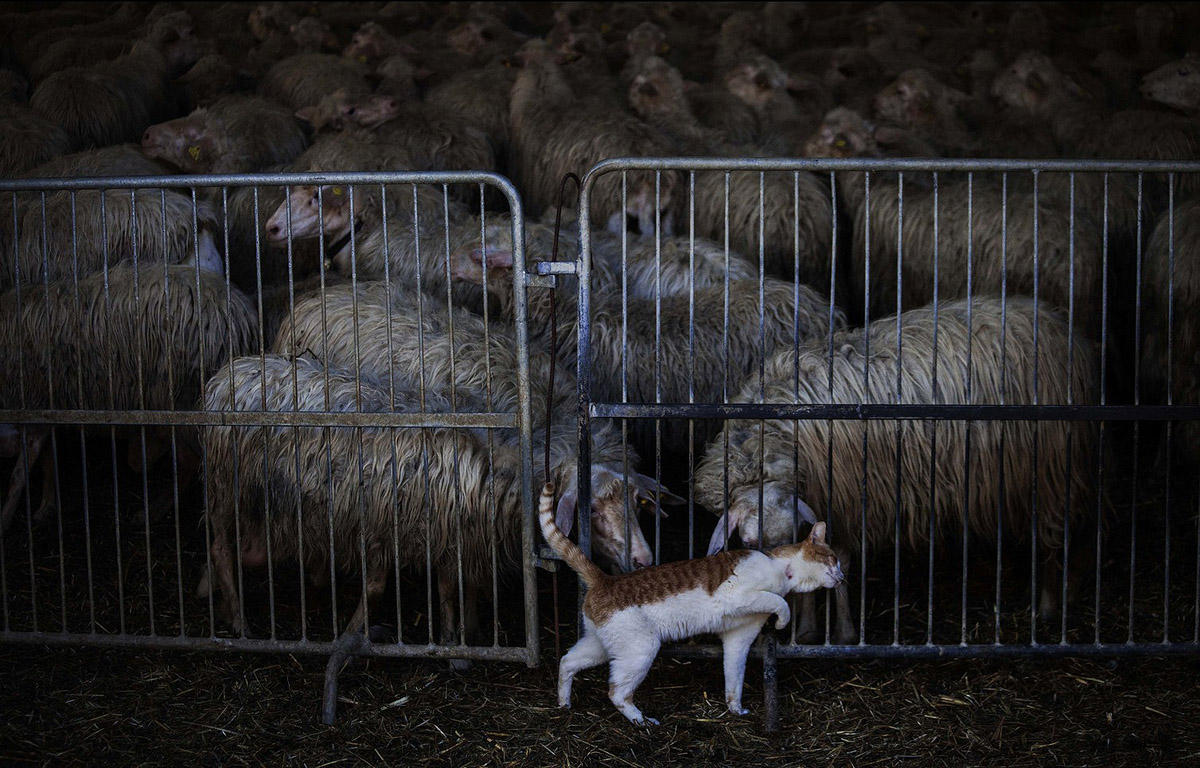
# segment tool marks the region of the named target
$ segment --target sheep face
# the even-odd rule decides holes
[[[467,56],[475,56],[490,48],[511,35],[509,31],[498,20],[484,16],[472,18],[449,32],[447,36],[447,41],[452,48]]]
[[[725,83],[727,90],[740,100],[758,111],[763,111],[774,95],[786,90],[787,76],[776,63],[765,57],[756,57],[753,61],[740,64],[732,69],[726,76]]]
[[[603,39],[599,33],[591,30],[583,29],[572,29],[564,34],[561,41],[555,48],[558,63],[562,64],[574,62],[586,56],[599,54],[604,48]]]
[[[342,88],[321,99],[318,104],[302,108],[296,112],[296,117],[309,123],[317,130],[328,129],[338,130],[350,126],[373,128],[394,118],[399,114],[399,102],[395,97],[383,94],[350,95]]]
[[[314,17],[306,17],[291,25],[289,32],[292,39],[300,50],[316,52],[337,50],[339,46],[338,38],[329,25]]]
[[[142,137],[141,145],[144,153],[149,157],[162,160],[185,172],[192,173],[204,172],[210,168],[217,150],[215,138],[206,112],[200,111],[185,117],[148,127]]]
[[[374,22],[367,22],[354,33],[349,44],[343,51],[343,56],[363,63],[374,62],[393,53],[416,53],[412,49],[402,45],[380,25]]]
[[[1066,97],[1083,98],[1083,90],[1068,77],[1061,73],[1047,55],[1034,52],[1027,52],[1022,54],[1007,68],[998,75],[992,85],[992,96],[1008,106],[1035,116],[1048,116],[1054,105],[1060,99]]]
[[[662,28],[650,21],[645,21],[634,28],[626,35],[626,49],[630,58],[634,58],[661,55],[669,52],[669,47],[666,41],[666,35]]]
[[[626,474],[616,467],[594,465],[591,472],[592,502],[590,519],[592,543],[597,560],[625,571],[653,565],[653,555],[637,519],[626,514],[626,507],[635,512],[643,503],[658,511],[655,505],[659,499],[672,503],[683,503],[682,499],[668,492],[652,478],[633,472]],[[565,534],[570,532],[576,510],[577,496],[574,467],[570,469],[565,491],[560,498],[556,514],[556,523]]]
[[[754,485],[731,492],[728,511],[720,516],[710,540],[709,554],[713,554],[722,548],[733,533],[737,532],[744,546],[752,548],[781,546],[793,542],[795,527],[802,522],[814,523],[818,520],[811,508],[789,489],[776,482],[765,482],[762,489],[762,512],[760,525],[759,504],[759,487]]]
[[[290,194],[268,220],[265,226],[268,241],[275,244],[285,243],[289,236],[289,215],[290,219],[290,235],[292,239],[310,238],[319,236],[323,228],[326,235],[339,234],[347,230],[350,224],[350,213],[349,198],[345,188],[337,185],[328,185],[319,190],[314,186],[302,186],[293,188]]]
[[[686,100],[683,79],[679,72],[661,59],[653,56],[647,58],[637,76],[631,81],[628,97],[630,105],[635,112],[643,118],[656,117],[673,117],[688,113],[689,108]]]
[[[879,147],[874,137],[874,126],[855,111],[839,107],[829,112],[813,136],[808,139],[804,147],[804,154],[809,157],[822,157],[839,158],[869,156],[879,155]]]
[[[868,52],[861,48],[855,47],[839,47],[832,52],[828,66],[822,75],[825,85],[831,88],[845,87],[849,83],[873,79],[880,74],[880,66],[877,60]]]
[[[876,118],[893,122],[909,127],[927,126],[936,123],[939,111],[937,102],[946,89],[924,70],[917,69],[906,71],[876,95],[873,105]]]
[[[1200,59],[1187,58],[1166,64],[1143,77],[1140,88],[1141,94],[1147,99],[1182,111],[1193,112],[1200,108]]]
[[[270,2],[257,5],[248,15],[247,24],[254,37],[260,41],[265,41],[275,33],[288,28],[298,19],[288,3],[278,2]]]

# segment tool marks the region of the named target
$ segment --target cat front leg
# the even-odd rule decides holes
[[[743,599],[739,603],[728,615],[732,617],[745,616],[756,614],[773,614],[777,615],[776,629],[784,629],[790,621],[791,615],[790,607],[785,599],[776,593],[765,591],[757,591]]]
[[[585,633],[575,645],[565,654],[560,662],[558,690],[558,703],[560,707],[569,708],[573,678],[580,671],[603,663],[608,660],[608,655],[594,629],[585,626]]]
[[[766,617],[760,620],[752,619],[737,627],[726,631],[721,636],[723,647],[723,658],[726,702],[730,712],[736,715],[748,714],[748,710],[742,707],[741,700],[744,681],[745,669],[748,653],[764,622]]]

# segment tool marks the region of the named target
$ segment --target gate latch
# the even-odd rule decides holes
[[[534,272],[526,274],[526,285],[554,288],[556,284],[555,275],[576,275],[576,264],[572,261],[539,261],[533,263]]]

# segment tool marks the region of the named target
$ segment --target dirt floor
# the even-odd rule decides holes
[[[566,712],[553,706],[553,663],[531,670],[511,664],[477,664],[465,674],[449,671],[444,662],[356,661],[343,672],[337,725],[325,728],[317,719],[324,664],[320,658],[20,647],[0,647],[0,757],[6,765],[357,765],[523,766],[528,765],[897,765],[1200,765],[1200,661],[1190,659],[897,662],[780,662],[781,733],[762,733],[761,665],[752,662],[745,699],[753,714],[737,719],[724,712],[719,665],[712,661],[660,659],[638,696],[641,707],[664,722],[654,730],[631,727],[607,702],[602,674],[586,672],[576,684],[575,709]]]

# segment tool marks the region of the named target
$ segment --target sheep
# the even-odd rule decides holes
[[[1026,52],[1015,59],[1011,65],[997,76],[992,89],[993,96],[1011,107],[1048,124],[1060,146],[1081,157],[1118,157],[1159,161],[1188,160],[1200,154],[1200,124],[1191,119],[1165,112],[1145,110],[1103,111],[1089,99],[1081,87],[1043,54]],[[1180,190],[1189,194],[1200,188],[1200,181],[1185,177],[1181,179]],[[1161,210],[1165,200],[1165,190],[1157,190],[1152,203],[1155,210]]]
[[[135,42],[130,52],[116,59],[83,67],[70,67],[54,73],[40,82],[30,98],[30,106],[45,118],[59,125],[71,138],[76,148],[84,148],[137,140],[147,126],[163,118],[169,110],[169,84],[172,74],[191,65],[199,55],[193,38],[171,38],[164,32],[150,35]]]
[[[42,117],[33,110],[21,105],[0,103],[0,176],[16,176],[40,164],[71,151],[72,147],[71,137],[55,123]]]
[[[259,94],[297,110],[318,104],[326,95],[342,89],[349,95],[369,94],[372,90],[367,80],[365,69],[358,63],[336,55],[315,53],[305,53],[288,57],[278,62],[269,69],[259,85]]]
[[[52,178],[111,176],[147,176],[166,175],[167,171],[163,166],[146,156],[136,144],[118,144],[106,147],[58,156],[30,169],[22,175],[28,178]]]
[[[187,173],[234,173],[251,172],[273,165],[290,162],[302,153],[307,146],[307,140],[302,129],[287,109],[257,97],[227,96],[182,118],[148,127],[142,137],[142,148],[148,156],[162,160]]]
[[[512,88],[510,110],[513,157],[510,173],[524,193],[529,212],[535,215],[555,204],[561,178],[568,172],[583,173],[602,159],[630,155],[666,156],[671,154],[669,145],[661,134],[633,117],[607,110],[592,111],[580,108],[558,65],[552,60],[545,42],[532,41],[523,48],[524,66]],[[655,176],[644,173],[630,173],[626,210],[620,208],[620,174],[608,174],[598,182],[594,191],[592,215],[603,221],[629,213],[637,217],[643,235],[653,231],[656,214],[669,207],[672,195],[681,185],[676,173],[662,173],[656,210]],[[663,216],[663,228],[669,230],[669,216]]]
[[[1069,213],[1051,193],[1037,196],[1037,242],[1034,238],[1034,197],[1030,192],[1009,190],[1005,204],[1002,188],[992,180],[977,180],[972,187],[972,220],[967,220],[967,181],[960,178],[942,179],[937,193],[937,243],[934,239],[934,191],[913,180],[904,184],[902,237],[897,235],[900,212],[899,181],[890,174],[875,173],[870,179],[870,222],[867,218],[865,178],[861,172],[838,172],[838,193],[854,220],[849,276],[855,297],[863,296],[870,285],[869,310],[873,318],[896,311],[897,289],[902,289],[901,307],[912,310],[933,300],[936,274],[938,297],[945,299],[965,297],[969,288],[977,292],[999,291],[1006,282],[1008,291],[1032,294],[1037,280],[1038,297],[1059,308],[1070,308],[1074,299],[1081,303],[1076,314],[1085,318],[1085,325],[1098,321],[1091,308],[1100,304],[1102,255],[1099,233],[1087,225],[1084,212],[1077,210],[1073,244]],[[840,108],[830,112],[805,149],[810,156],[868,156],[879,153],[868,124],[859,115]],[[870,274],[864,274],[869,230]],[[968,249],[971,257],[972,285],[968,286]],[[903,267],[897,278],[897,261]],[[970,239],[965,238],[970,223]]]
[[[1000,115],[982,114],[979,103],[963,92],[943,84],[926,69],[911,69],[901,73],[897,79],[876,94],[873,109],[877,118],[891,122],[915,133],[920,139],[936,146],[946,155],[981,155],[1007,157],[1052,157],[1058,153],[1050,134],[1043,130],[1031,130],[1015,121],[996,118]],[[975,112],[981,128],[976,128],[968,118]]]
[[[366,541],[366,597],[348,623],[347,632],[362,629],[368,602],[383,592],[390,569],[426,563],[426,553],[437,571],[441,605],[443,642],[452,639],[457,561],[461,555],[467,627],[473,626],[476,589],[490,579],[494,554],[503,573],[519,560],[521,508],[519,495],[520,463],[515,436],[503,430],[493,438],[474,430],[445,428],[411,429],[362,428],[357,436],[348,431],[283,427],[207,427],[203,440],[215,472],[210,475],[210,520],[214,533],[211,551],[224,617],[236,633],[243,630],[239,594],[233,577],[232,538],[238,513],[252,540],[261,536],[268,519],[272,555],[277,561],[294,557],[302,545],[306,572],[359,570],[359,537]],[[206,389],[205,407],[211,410],[426,412],[450,409],[444,393],[388,387],[321,363],[306,355],[293,359],[272,356],[234,359],[227,370],[217,372]],[[620,520],[612,535],[624,529],[624,483],[606,467],[619,458],[602,438],[594,450],[597,484],[592,505],[604,522],[611,509]],[[575,474],[573,424],[552,429],[551,464],[554,480],[567,485]],[[240,489],[222,479],[234,466],[264,466],[268,467],[265,479],[247,471]],[[325,456],[362,456],[353,466],[339,461],[327,466]],[[604,525],[597,525],[597,543],[606,541]],[[329,554],[330,525],[334,533],[334,555]],[[535,481],[544,481],[539,463],[534,468]],[[478,395],[470,405],[480,408]],[[537,430],[534,443],[544,440]],[[301,446],[299,457],[291,448]]]
[[[708,549],[718,551],[735,529],[746,546],[772,546],[793,540],[795,520],[830,520],[833,541],[855,550],[865,541],[864,558],[880,550],[899,531],[898,547],[924,551],[931,530],[939,539],[961,529],[963,517],[973,537],[992,539],[1000,529],[1006,541],[1028,541],[1032,530],[1045,568],[1054,574],[1066,526],[1094,514],[1096,429],[1062,422],[868,422],[783,419],[762,422],[733,420],[709,445],[695,473],[696,500],[720,516]],[[1050,404],[1098,402],[1095,357],[1090,343],[1072,336],[1063,316],[1026,297],[979,297],[913,310],[872,323],[866,330],[841,331],[828,342],[781,348],[767,360],[763,379],[753,372],[731,400],[743,403],[865,403]],[[854,636],[845,589],[838,592],[836,642],[851,642]],[[1055,609],[1054,577],[1042,577],[1041,613],[1049,616]],[[816,629],[810,601],[801,625],[805,631]],[[832,486],[828,486],[827,456],[834,456]],[[898,467],[898,439],[904,447],[905,462]],[[763,496],[760,525],[758,499],[761,485]],[[936,431],[937,456],[929,447]],[[865,491],[860,473],[868,471]]]
[[[217,53],[211,53],[202,56],[184,73],[174,80],[183,90],[186,104],[194,109],[209,106],[231,93],[246,91],[252,89],[238,70],[227,57]]]
[[[720,241],[728,234],[730,247],[740,252],[753,255],[759,251],[759,182],[763,183],[763,254],[768,271],[776,277],[795,277],[809,285],[829,285],[833,216],[830,192],[812,173],[763,173],[733,172],[728,177],[729,191],[727,200],[725,173],[698,173],[695,177],[695,220],[697,234]],[[635,110],[650,122],[685,137],[694,154],[757,155],[756,149],[728,144],[698,124],[683,95],[681,74],[660,59],[650,57],[631,83],[629,99]],[[679,195],[681,217],[686,195]]]
[[[218,264],[138,265],[125,261],[110,267],[105,273],[26,286],[0,294],[0,353],[7,374],[0,383],[0,408],[113,409],[167,410],[194,407],[204,381],[229,355],[243,354],[257,342],[258,325],[249,301],[239,291],[227,289]],[[7,528],[25,483],[25,462],[20,462],[5,503],[0,528]],[[31,427],[27,429],[30,469],[49,436],[49,429]],[[55,502],[52,494],[44,494],[37,518],[42,519]]]
[[[509,60],[507,63],[493,63],[481,68],[455,73],[431,88],[425,95],[425,104],[439,112],[469,121],[486,134],[492,146],[496,159],[502,163],[508,155],[510,138],[509,117],[509,94],[517,76],[517,70]]]
[[[593,364],[593,396],[597,401],[654,403],[719,402],[728,383],[746,373],[760,357],[760,347],[770,354],[774,347],[828,337],[831,321],[835,329],[845,326],[845,316],[811,288],[763,276],[761,284],[754,280],[737,280],[655,300],[635,297],[623,303],[618,293],[592,295],[591,335]],[[455,255],[454,279],[480,284],[486,262],[490,288],[506,312],[512,312],[509,292],[504,290],[512,270],[512,252],[489,247]],[[558,354],[565,363],[574,364],[577,347],[577,309],[574,295],[566,291],[557,296]],[[528,315],[540,341],[551,323],[550,302],[551,290],[531,287],[528,292]],[[628,317],[627,334],[623,335],[623,315]],[[760,312],[764,328],[760,339]],[[703,307],[722,309],[703,312]]]
[[[19,201],[13,214],[0,222],[0,244],[16,258],[6,259],[0,272],[0,288],[73,276],[85,277],[130,254],[145,262],[177,263],[194,255],[207,260],[220,259],[212,236],[217,220],[209,207],[175,190],[111,190],[57,191]]]
[[[1142,77],[1140,92],[1146,99],[1175,109],[1189,115],[1194,115],[1200,112],[1200,64],[1193,55],[1185,58],[1165,64]]]
[[[1142,297],[1141,381],[1152,399],[1166,399],[1178,404],[1191,404],[1200,401],[1200,327],[1197,323],[1197,309],[1200,305],[1200,281],[1194,256],[1200,243],[1200,198],[1190,198],[1161,216],[1152,231],[1142,258]],[[1175,443],[1193,466],[1200,453],[1196,422],[1177,423]]]

